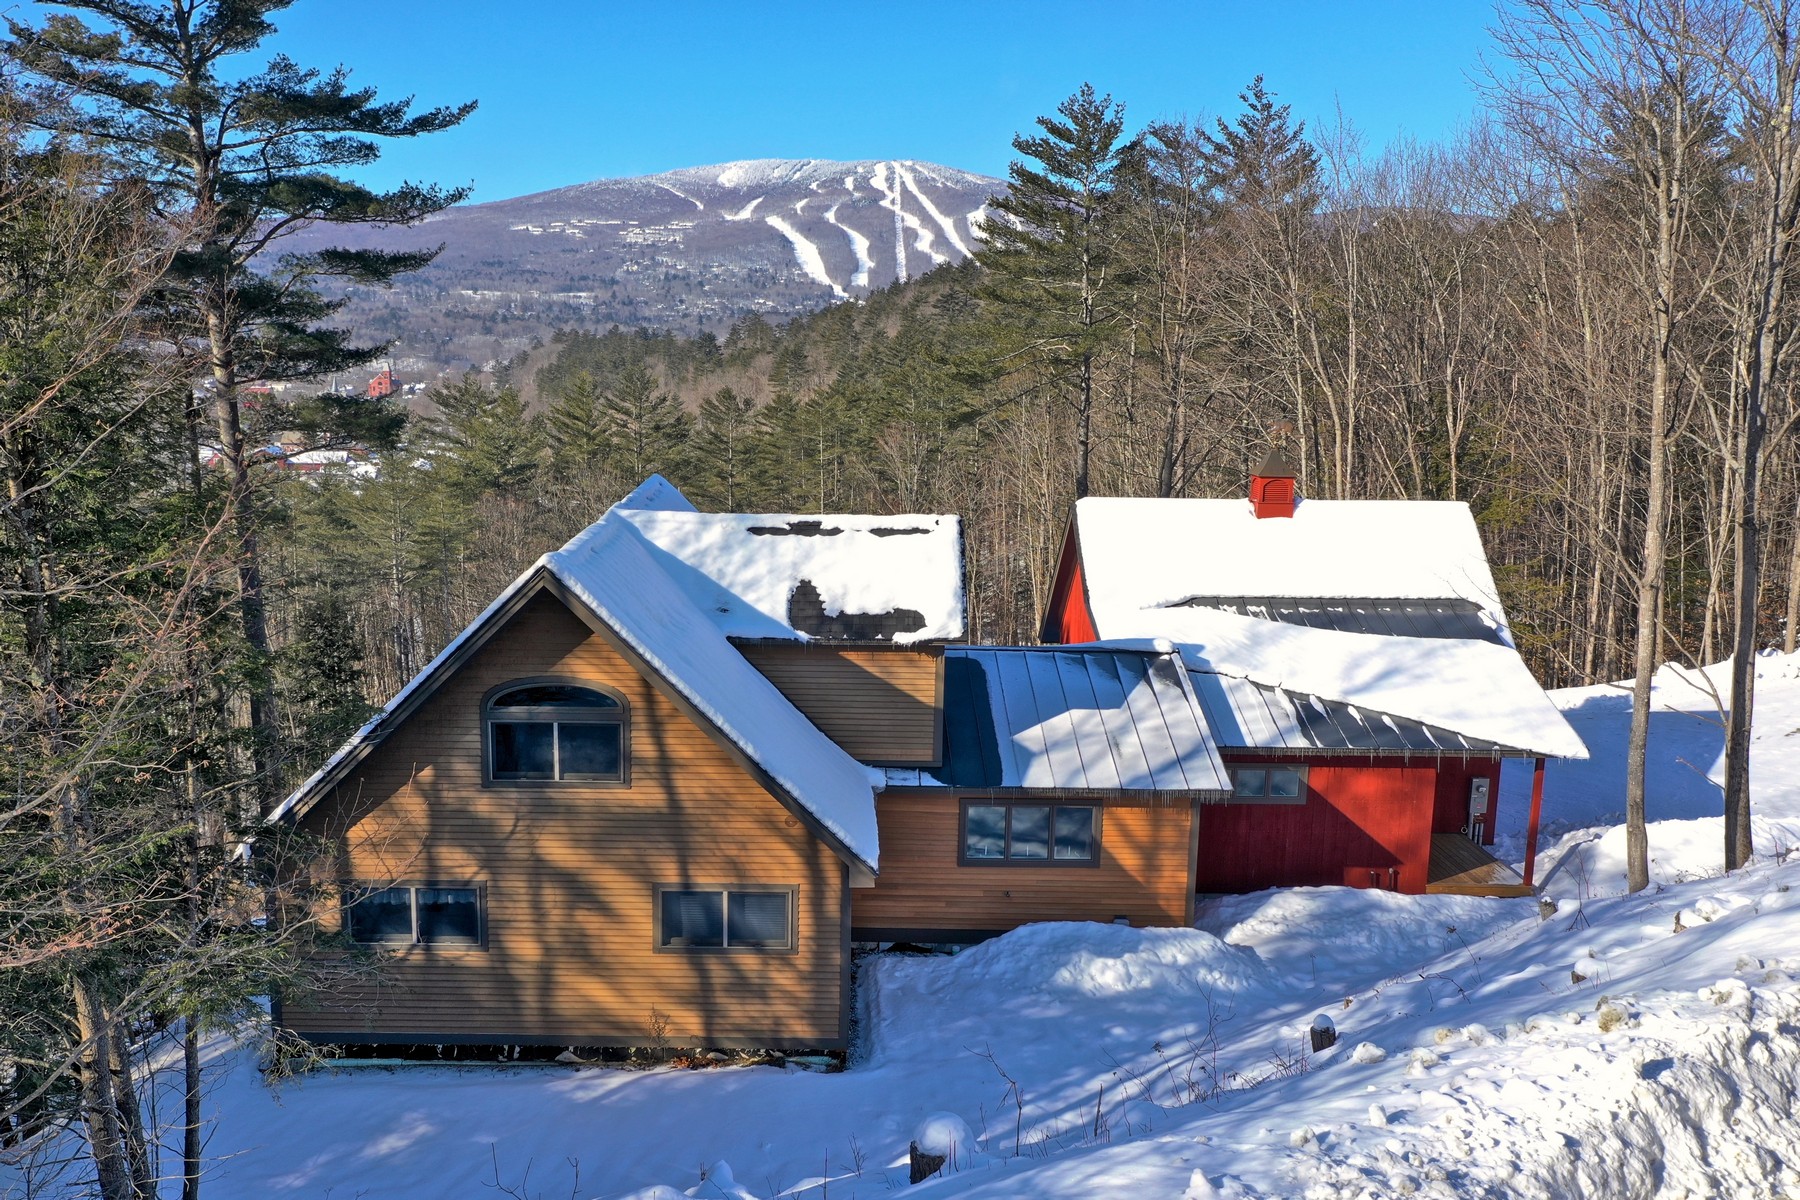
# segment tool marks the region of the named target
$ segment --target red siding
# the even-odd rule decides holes
[[[1085,584],[1072,522],[1065,536],[1057,573],[1039,639],[1046,643],[1077,644],[1097,641],[1098,637],[1087,603]]]
[[[1241,892],[1276,886],[1342,885],[1379,887],[1420,894],[1426,888],[1439,772],[1432,763],[1396,764],[1344,758],[1309,761],[1308,797],[1305,805],[1203,804],[1198,809],[1197,892]]]

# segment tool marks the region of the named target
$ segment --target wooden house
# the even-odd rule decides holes
[[[1197,892],[1323,881],[1421,891],[1435,865],[1433,837],[1468,815],[1467,795],[1503,755],[1578,752],[1579,744],[1517,661],[1483,562],[1460,591],[1406,576],[1348,606],[1289,588],[1226,591],[1220,577],[1123,577],[1133,549],[1114,536],[1143,517],[1105,507],[1216,502],[1086,500],[1077,505],[1046,639],[1083,645],[965,646],[960,522],[953,516],[703,514],[655,477],[568,544],[533,565],[276,812],[334,847],[322,870],[341,897],[321,918],[349,941],[386,950],[381,972],[279,1004],[284,1026],[318,1042],[841,1047],[847,1043],[853,942],[970,942],[1040,919],[1188,925]],[[1418,669],[1420,630],[1371,632],[1371,604],[1384,620],[1441,623],[1456,673],[1495,672],[1461,708],[1408,699],[1405,680],[1296,674],[1287,638],[1363,639],[1372,674]],[[1153,537],[1164,556],[1206,558],[1232,537],[1205,517],[1185,548]],[[1279,523],[1313,537],[1315,501]],[[1469,522],[1454,569],[1472,572]]]

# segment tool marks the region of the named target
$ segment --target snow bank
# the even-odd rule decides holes
[[[1373,889],[1318,887],[1268,890],[1251,894],[1206,897],[1197,905],[1196,925],[1234,946],[1253,947],[1262,959],[1308,983],[1399,971],[1426,956],[1450,955],[1528,917],[1534,911],[1531,901],[1445,895],[1409,896]]]
[[[1209,1018],[1239,1006],[1260,1004],[1279,983],[1257,954],[1202,931],[1056,922],[1030,925],[950,957],[916,958],[885,956],[874,961],[869,984],[880,992],[867,1033],[869,1061],[879,1063],[942,1052],[943,1046],[991,1047],[1002,1062],[1027,1067],[1044,1060],[1047,1044],[1078,1036],[1090,1052],[1133,1056],[1147,1051],[1156,1038],[1143,1039],[1143,1019],[1164,1023],[1162,1033],[1201,1031]],[[1003,1024],[991,1020],[996,1011],[1011,1014]]]

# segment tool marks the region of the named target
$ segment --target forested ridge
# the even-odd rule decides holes
[[[301,589],[351,590],[380,695],[389,693],[537,553],[554,547],[653,470],[669,476],[703,508],[742,511],[955,511],[968,523],[971,639],[1034,641],[1076,481],[1080,402],[1077,355],[1092,352],[1089,494],[1234,496],[1268,446],[1280,442],[1299,468],[1305,497],[1461,500],[1473,506],[1526,654],[1551,687],[1631,675],[1648,463],[1645,402],[1654,358],[1641,319],[1638,227],[1615,178],[1583,179],[1579,198],[1552,189],[1532,146],[1499,126],[1482,126],[1451,147],[1401,146],[1366,158],[1338,139],[1322,148],[1257,84],[1224,128],[1154,126],[1138,148],[1119,138],[1106,165],[1093,327],[1074,330],[996,285],[991,255],[777,327],[745,317],[723,341],[642,331],[568,332],[489,379],[466,378],[432,393],[442,411],[413,427],[411,446],[438,465],[424,477],[389,461],[382,480],[290,483],[295,549],[318,560],[291,578]],[[1711,273],[1673,337],[1681,360],[1669,433],[1670,494],[1661,656],[1711,662],[1729,652],[1743,329],[1723,243],[1694,232],[1688,251]],[[1796,594],[1794,399],[1786,383],[1771,399],[1766,488],[1759,642],[1787,638]],[[362,509],[371,494],[424,487],[445,517],[448,540],[407,545],[401,531],[319,521],[317,514]],[[1722,131],[1713,149],[1710,228],[1728,232],[1734,164]],[[396,550],[381,572],[362,558],[377,541]]]
[[[64,1122],[84,1128],[96,1190],[109,1200],[143,1200],[168,1176],[200,1195],[199,1037],[257,1020],[256,997],[313,983],[313,915],[335,886],[312,847],[260,819],[519,573],[655,471],[707,509],[952,513],[964,517],[971,641],[1033,642],[1071,504],[1079,495],[1236,496],[1269,446],[1287,452],[1306,498],[1451,499],[1474,509],[1525,654],[1547,685],[1636,679],[1631,805],[1634,886],[1643,886],[1645,699],[1657,663],[1745,658],[1800,627],[1800,410],[1788,362],[1796,327],[1790,283],[1800,230],[1800,17],[1788,3],[1523,0],[1500,16],[1487,112],[1451,143],[1363,148],[1350,125],[1305,127],[1258,78],[1233,110],[1202,122],[1143,121],[1087,86],[1013,141],[1017,159],[973,260],[780,326],[746,316],[722,339],[645,331],[571,332],[496,371],[438,383],[423,414],[303,387],[273,397],[257,381],[315,381],[382,355],[334,324],[340,285],[379,286],[431,260],[431,251],[282,250],[296,227],[419,221],[463,194],[415,184],[382,193],[353,182],[384,141],[452,128],[471,105],[417,110],[284,58],[246,66],[287,0],[68,0],[41,26],[9,20],[0,90],[0,565],[0,722],[10,773],[0,808],[0,1144]],[[143,1128],[132,1055],[152,1028],[182,1036],[189,1101],[167,1132]],[[1727,867],[1748,858],[1748,672],[1736,671],[1727,707]],[[307,475],[281,468],[299,450],[351,448],[357,468]]]

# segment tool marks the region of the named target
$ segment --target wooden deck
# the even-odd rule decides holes
[[[1527,896],[1535,893],[1511,868],[1500,862],[1483,847],[1461,834],[1433,834],[1426,893],[1505,897]]]

